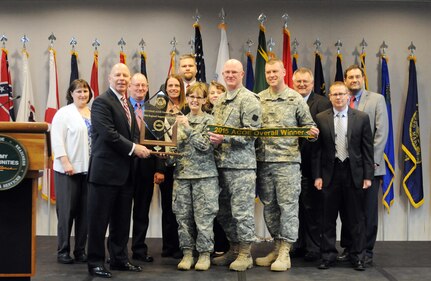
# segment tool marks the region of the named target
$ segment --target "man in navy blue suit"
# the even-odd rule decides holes
[[[133,189],[132,180],[134,168],[133,163],[134,156],[145,158],[150,156],[150,151],[144,146],[138,144],[139,136],[139,131],[133,109],[126,97],[127,88],[130,82],[130,71],[126,65],[120,63],[113,66],[109,76],[109,89],[93,101],[91,114],[92,130],[92,147],[88,177],[88,214],[89,220],[88,243],[88,268],[90,275],[109,279],[113,275],[104,267],[105,253],[104,241],[107,228],[109,223],[109,240],[110,270],[134,271],[138,272],[142,270],[139,266],[135,266],[129,262],[126,249],[129,236]]]

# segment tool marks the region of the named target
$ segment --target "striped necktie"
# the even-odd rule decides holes
[[[127,100],[124,96],[122,97],[121,98],[121,102],[123,107],[125,111],[129,126],[131,126],[132,123],[130,110],[128,106]]]
[[[143,112],[142,107],[140,103],[136,103],[136,107],[137,107],[135,111],[136,118],[139,128],[140,130],[141,128],[141,123],[143,119]]]

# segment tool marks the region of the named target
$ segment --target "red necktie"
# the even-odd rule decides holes
[[[355,105],[356,97],[352,96],[350,100],[350,105],[349,103],[350,108],[351,108],[355,109]]]
[[[121,97],[121,102],[126,114],[126,116],[128,120],[129,126],[131,126],[132,122],[131,123],[131,118],[130,109],[129,109],[127,101],[125,97],[123,97],[125,96]]]
[[[139,103],[137,103],[137,108],[135,112],[136,113],[136,117],[139,128],[141,129],[141,123],[143,118],[143,114],[141,104]]]

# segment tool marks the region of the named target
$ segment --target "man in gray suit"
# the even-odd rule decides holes
[[[378,191],[382,180],[382,176],[385,175],[385,164],[383,156],[389,130],[387,109],[384,97],[380,94],[368,91],[363,88],[364,82],[364,70],[357,65],[352,65],[344,71],[344,82],[350,92],[350,107],[368,113],[373,137],[374,157],[374,179],[371,186],[366,192],[365,196],[366,224],[366,243],[365,264],[372,264],[373,258],[373,250],[376,239],[378,223]],[[351,241],[351,237],[343,226],[341,235],[341,246],[345,248],[343,254],[338,257],[338,261],[344,261],[348,259],[348,252]],[[343,221],[343,225],[346,226],[345,222],[345,216],[341,215]]]

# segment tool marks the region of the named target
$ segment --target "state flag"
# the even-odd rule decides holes
[[[0,79],[0,121],[14,121],[15,119],[14,107],[12,86],[10,72],[9,73],[8,53],[6,49],[2,47],[1,51],[2,51],[1,59],[0,64],[1,62]]]
[[[18,122],[35,122],[35,115],[34,96],[33,92],[31,76],[29,66],[29,60],[28,62],[29,55],[25,48],[22,52],[22,59],[23,63],[22,70],[22,77],[23,81],[21,99],[16,120]]]
[[[422,169],[422,164],[420,136],[419,111],[418,102],[418,90],[417,86],[416,59],[414,56],[409,56],[409,80],[406,104],[405,109],[403,125],[402,141],[403,161],[403,166],[402,185],[412,206],[416,208],[420,207],[424,202],[423,180]]]
[[[221,31],[221,35],[218,54],[216,67],[215,76],[215,80],[225,86],[225,82],[222,75],[223,68],[226,61],[229,60],[229,49],[226,30],[226,24],[222,23],[218,25],[218,27]]]

